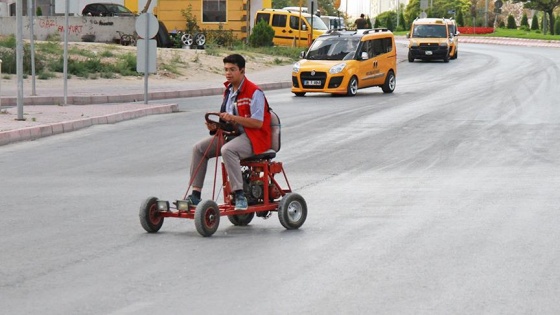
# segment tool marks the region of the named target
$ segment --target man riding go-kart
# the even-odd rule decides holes
[[[187,192],[192,188],[191,194],[175,202],[176,212],[172,211],[168,202],[152,197],[147,199],[140,209],[140,222],[147,232],[157,232],[163,223],[163,217],[175,217],[194,218],[197,231],[204,236],[210,236],[217,230],[220,215],[226,215],[234,225],[247,225],[255,215],[267,218],[271,211],[278,211],[280,222],[286,229],[297,229],[304,223],[307,213],[307,207],[305,201],[299,194],[292,193],[281,162],[272,161],[280,147],[280,123],[278,117],[270,108],[263,92],[253,83],[245,77],[245,59],[240,55],[234,54],[224,58],[224,68],[227,81],[222,105],[219,113],[206,113],[206,124],[211,136],[201,140],[193,147],[190,171],[190,183]],[[209,158],[222,156],[222,175],[224,194],[224,204],[219,206],[212,200],[202,202],[201,193]],[[281,188],[274,175],[282,172],[288,189]],[[212,120],[210,116],[217,116],[218,120]],[[280,201],[275,200],[282,197]]]

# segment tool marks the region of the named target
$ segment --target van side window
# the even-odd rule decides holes
[[[266,13],[258,13],[256,18],[255,25],[261,20],[263,20],[268,24],[270,24],[270,14]]]
[[[373,45],[373,52],[374,56],[376,56],[385,53],[384,46],[384,39],[376,39],[372,41]]]
[[[297,30],[299,29],[300,21],[299,17],[295,16],[290,16],[290,28],[293,29]]]
[[[391,39],[392,38],[383,38],[384,45],[385,51],[386,53],[393,51],[393,43]]]
[[[368,59],[372,57],[373,56],[372,52],[372,48],[371,41],[364,41],[362,44],[359,57],[360,56],[361,58],[362,53],[365,52],[368,54]]]
[[[282,14],[274,14],[272,20],[272,26],[275,27],[286,27],[287,17],[286,15]]]

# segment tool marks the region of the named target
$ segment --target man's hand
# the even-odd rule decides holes
[[[206,125],[209,131],[216,131],[218,128],[216,123],[210,123],[206,122]]]

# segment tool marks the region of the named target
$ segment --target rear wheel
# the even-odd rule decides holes
[[[287,229],[297,229],[302,226],[306,219],[307,213],[307,206],[305,201],[302,196],[296,193],[287,193],[281,200],[279,204],[278,210],[278,214],[279,220],[283,227]]]
[[[214,234],[218,228],[220,219],[220,211],[218,205],[212,200],[207,200],[198,204],[195,211],[194,222],[195,220],[195,226],[197,230],[202,236],[206,237],[210,236]]]
[[[386,93],[392,93],[394,90],[396,86],[396,77],[393,71],[392,70],[387,74],[386,79],[384,84],[382,87],[383,92]]]
[[[147,232],[151,233],[155,233],[159,231],[162,226],[164,221],[164,217],[160,215],[158,210],[157,205],[158,198],[154,197],[148,197],[142,204],[139,211],[139,216],[140,222],[142,226]]]
[[[236,226],[245,226],[249,224],[252,220],[254,217],[255,213],[251,211],[251,213],[236,215],[229,215],[228,218],[231,223]]]
[[[347,95],[350,96],[354,96],[357,94],[358,86],[358,81],[356,77],[354,76],[352,76],[348,84],[347,91]]]

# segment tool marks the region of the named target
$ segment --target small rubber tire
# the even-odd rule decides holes
[[[448,63],[450,58],[449,55],[449,53],[445,55],[443,59],[443,61],[444,63]]]
[[[196,208],[195,213],[194,219],[196,228],[199,234],[205,237],[212,236],[217,230],[219,225],[220,219],[220,210],[217,204],[212,200],[206,200],[199,203]]]
[[[354,96],[357,94],[358,88],[358,81],[356,77],[357,76],[352,76],[349,81],[347,89],[347,95],[350,96]]]
[[[394,90],[396,86],[396,77],[393,71],[391,70],[390,70],[386,77],[386,79],[384,84],[382,87],[382,91],[385,93],[392,93]]]
[[[279,204],[278,210],[278,214],[279,220],[283,227],[289,230],[293,229],[297,229],[303,225],[306,219],[307,215],[307,206],[305,201],[303,197],[296,193],[287,193],[281,200]]]
[[[246,226],[251,222],[254,217],[255,213],[251,211],[251,213],[236,215],[228,215],[228,218],[231,223],[236,226]]]
[[[295,92],[294,94],[299,97],[302,97],[306,95],[306,92]]]
[[[408,61],[410,62],[414,62],[415,58],[413,58],[411,53],[409,51],[408,56]]]
[[[159,231],[162,226],[164,221],[164,217],[159,215],[159,212],[157,208],[157,204],[158,198],[154,197],[149,197],[144,201],[140,207],[139,213],[139,217],[141,225],[148,233],[155,233]]]

